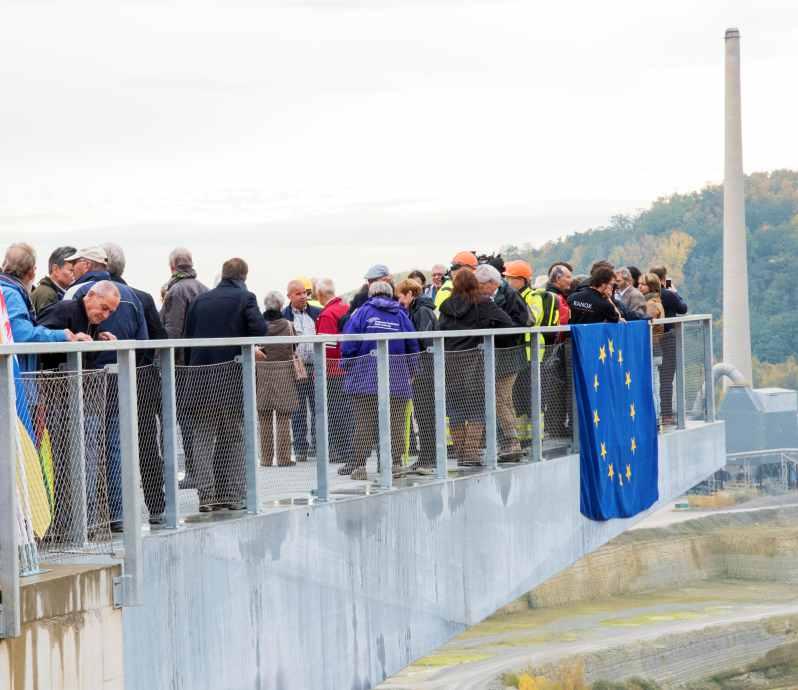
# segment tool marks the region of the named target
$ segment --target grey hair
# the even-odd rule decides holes
[[[335,295],[335,288],[334,281],[330,278],[320,278],[316,283],[316,292],[331,295]]]
[[[121,299],[120,293],[116,285],[112,281],[105,280],[99,281],[93,284],[86,294],[92,293],[102,297],[116,297],[117,299]]]
[[[502,281],[501,275],[497,269],[489,264],[480,264],[475,271],[475,276],[479,284],[493,283],[500,285]]]
[[[124,252],[118,244],[112,243],[105,243],[101,245],[107,256],[106,270],[112,275],[121,277],[125,269],[126,263]]]
[[[272,290],[266,294],[263,301],[264,307],[266,310],[281,311],[285,303],[285,299],[282,293],[276,290]]]
[[[619,267],[616,272],[622,276],[624,280],[629,280],[627,281],[632,282],[632,277],[631,273],[627,267]]]
[[[556,283],[558,280],[564,276],[567,269],[564,265],[560,264],[553,266],[549,274],[549,278],[552,283]]]
[[[35,267],[36,261],[36,252],[30,244],[24,243],[14,243],[8,247],[3,261],[2,268],[3,271],[21,279],[25,276]]]
[[[368,297],[382,296],[390,298],[393,298],[394,294],[394,289],[391,284],[380,280],[378,280],[370,284],[368,292]]]
[[[171,268],[182,268],[184,269],[193,267],[193,258],[191,253],[187,248],[179,247],[172,250],[169,255],[169,264]]]

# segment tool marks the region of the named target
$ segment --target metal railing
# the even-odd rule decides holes
[[[117,583],[118,603],[127,607],[142,603],[142,453],[162,465],[154,480],[163,494],[164,528],[177,529],[181,518],[180,462],[197,463],[195,443],[188,438],[198,430],[197,424],[233,423],[244,451],[221,470],[240,474],[247,513],[259,513],[259,481],[270,468],[260,468],[261,441],[257,349],[261,346],[312,344],[307,384],[308,414],[315,415],[315,482],[303,490],[317,502],[329,501],[338,473],[330,456],[330,441],[341,418],[341,389],[331,385],[328,367],[335,365],[326,355],[329,343],[373,342],[376,393],[360,407],[360,416],[344,409],[355,424],[346,428],[358,453],[372,459],[360,478],[366,480],[375,460],[378,464],[377,491],[394,487],[398,450],[391,446],[402,438],[402,454],[409,456],[414,429],[420,456],[424,454],[429,482],[447,478],[451,460],[489,470],[497,469],[501,447],[522,448],[518,462],[537,462],[554,453],[578,452],[579,442],[571,373],[570,340],[562,335],[568,326],[468,331],[243,338],[0,345],[0,440],[3,450],[0,466],[0,637],[20,634],[19,593],[20,563],[16,530],[16,450],[17,417],[12,357],[19,354],[66,354],[64,372],[70,397],[61,411],[73,420],[69,493],[75,523],[68,531],[73,541],[89,542],[91,500],[87,500],[86,443],[97,428],[108,429],[108,424],[87,428],[85,380],[91,370],[83,370],[85,354],[112,351],[117,353],[117,367],[104,375],[113,377],[116,396],[110,416],[118,415],[118,461],[121,478],[124,560],[123,574]],[[663,360],[658,368],[674,372],[672,398],[675,428],[685,429],[698,387],[696,381],[711,390],[712,337],[710,316],[699,315],[651,322],[669,327],[674,347],[668,354],[651,352]],[[199,403],[209,405],[208,418],[195,422],[186,416],[185,387],[199,368],[175,365],[176,350],[235,346],[241,350],[236,363],[224,364],[231,397],[223,405],[206,396]],[[389,348],[392,341],[421,339],[431,344],[422,355],[391,355]],[[446,350],[447,338],[479,337],[481,344],[475,351]],[[136,352],[154,350],[156,377],[136,369]],[[495,337],[527,334],[531,338],[511,351],[496,347]],[[219,438],[229,437],[212,430],[200,450],[217,462]],[[706,396],[701,419],[715,421],[713,396]],[[408,377],[408,389],[398,398],[395,390],[397,371]],[[207,393],[209,378],[193,380],[193,394]],[[377,415],[376,443],[370,445],[368,428]],[[402,421],[395,406],[408,401],[417,400],[415,409],[408,403]],[[536,356],[541,335],[549,341],[542,357]],[[404,423],[404,438],[397,434],[396,423]],[[661,382],[654,395],[671,389]],[[473,433],[461,434],[460,421]],[[303,442],[312,440],[310,430]],[[294,437],[294,459],[298,447]]]

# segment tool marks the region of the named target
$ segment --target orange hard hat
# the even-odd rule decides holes
[[[523,260],[514,260],[506,262],[503,275],[507,277],[521,278],[527,280],[531,280],[533,275],[532,268],[529,263]]]
[[[470,251],[460,251],[452,258],[452,267],[458,267],[467,266],[471,268],[476,269],[478,265],[478,261],[476,255]]]

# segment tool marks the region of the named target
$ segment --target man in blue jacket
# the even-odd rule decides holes
[[[243,422],[243,387],[241,365],[235,362],[235,357],[241,354],[241,347],[189,348],[185,359],[189,365],[183,385],[187,398],[184,402],[192,419],[194,462],[194,482],[199,494],[200,511],[205,512],[226,507],[231,510],[246,509]],[[257,298],[245,286],[249,268],[243,259],[233,258],[223,264],[221,281],[217,287],[197,296],[189,306],[184,333],[186,338],[217,338],[263,336],[267,334],[267,325],[258,307]]]
[[[119,306],[107,320],[100,325],[100,330],[110,332],[119,340],[149,340],[149,335],[144,312],[141,302],[132,289],[122,284],[117,284],[121,299]],[[96,282],[107,280],[112,281],[112,277],[107,268],[108,259],[105,251],[101,246],[83,248],[65,260],[73,262],[75,281],[65,293],[64,300],[70,300],[85,295]],[[116,362],[116,352],[110,351],[98,354],[95,363],[97,369]]]
[[[376,349],[376,341],[343,342],[342,349],[342,365],[346,372],[345,391],[352,396],[355,419],[355,428],[352,459],[337,470],[340,475],[351,475],[352,479],[367,480],[366,461],[377,443],[378,439],[377,358],[369,355]],[[404,420],[406,403],[414,396],[411,380],[418,366],[417,357],[411,357],[419,352],[418,340],[414,338],[405,340],[389,340],[390,370],[391,450],[394,475],[401,475],[401,459],[404,446]],[[351,315],[344,329],[344,334],[369,333],[416,332],[406,310],[393,297],[393,288],[388,282],[376,281],[369,286],[369,299]]]
[[[18,343],[35,342],[61,342],[79,340],[92,340],[85,333],[76,334],[68,329],[53,330],[37,324],[37,319],[30,295],[36,272],[36,253],[30,245],[23,243],[17,243],[11,245],[6,251],[0,275],[0,290],[6,303],[14,342]],[[18,357],[21,372],[36,371],[38,363],[37,355],[23,355]]]

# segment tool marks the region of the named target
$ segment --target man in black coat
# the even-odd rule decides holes
[[[673,388],[676,366],[676,349],[675,332],[672,324],[666,324],[664,333],[660,342],[663,360],[660,370],[660,392],[662,424],[669,425],[674,423],[673,406]],[[649,271],[659,277],[662,287],[660,295],[666,318],[687,314],[688,309],[687,304],[670,284],[668,286],[667,271],[665,266],[652,267]]]
[[[193,419],[195,483],[199,493],[200,511],[207,512],[215,508],[227,507],[231,510],[245,510],[245,478],[243,424],[243,397],[241,365],[234,360],[242,352],[239,346],[189,348],[185,360],[190,367],[185,369],[183,385],[185,403]],[[221,281],[217,287],[196,297],[189,307],[186,319],[185,338],[216,338],[266,336],[267,325],[259,309],[256,296],[245,288],[249,268],[243,259],[234,258],[223,263]]]
[[[164,517],[165,503],[163,485],[163,460],[160,450],[158,426],[158,419],[162,416],[160,370],[154,366],[155,351],[151,349],[136,351],[137,373],[137,397],[140,471],[146,504],[150,514],[149,523],[154,526],[164,525]],[[149,340],[167,339],[167,334],[151,295],[144,291],[128,286],[142,304]],[[107,254],[107,269],[113,282],[120,285],[127,285],[126,281],[122,278],[126,265],[125,255],[121,247],[114,243],[106,243],[101,246]]]

